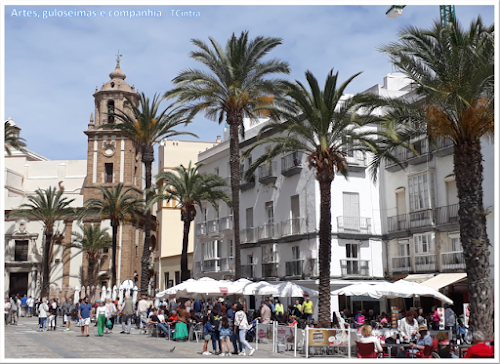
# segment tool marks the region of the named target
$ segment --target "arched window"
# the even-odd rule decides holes
[[[114,115],[115,105],[114,100],[108,100],[107,105],[108,112],[107,110],[108,116],[108,123],[114,123],[114,118],[113,113]]]

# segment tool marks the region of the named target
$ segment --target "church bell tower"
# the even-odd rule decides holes
[[[128,102],[138,104],[139,96],[134,86],[130,86],[125,80],[126,76],[120,68],[120,55],[118,55],[115,69],[109,74],[110,80],[94,93],[95,109],[90,118],[88,129],[84,132],[88,138],[87,173],[83,188],[84,202],[93,197],[102,199],[102,194],[97,187],[113,187],[120,183],[124,184],[124,189],[133,188],[138,197],[142,197],[142,166],[140,149],[119,130],[100,128],[105,124],[122,122],[112,114],[117,110],[132,114],[127,106]],[[142,223],[126,222],[118,228],[117,244],[118,248],[116,253],[117,265],[117,285],[128,278],[140,283],[142,249],[144,241]],[[103,255],[98,269],[97,284],[108,283],[111,277],[110,263],[111,251]],[[110,220],[105,220],[101,222],[101,227],[109,227],[108,231],[111,236]]]

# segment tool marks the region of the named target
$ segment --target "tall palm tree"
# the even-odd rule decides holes
[[[182,251],[181,258],[181,281],[189,280],[188,261],[188,240],[191,222],[195,219],[197,205],[200,209],[204,201],[208,202],[218,211],[218,206],[217,201],[221,200],[230,205],[230,200],[226,193],[221,190],[226,184],[223,178],[215,174],[199,174],[198,170],[203,164],[192,167],[191,161],[186,169],[182,164],[172,170],[159,173],[156,177],[157,181],[162,183],[157,192],[150,202],[152,204],[162,200],[174,200],[181,213],[181,219],[184,223]]]
[[[66,244],[64,245],[70,248],[78,248],[85,254],[88,261],[87,274],[88,285],[93,286],[95,285],[95,263],[101,254],[101,250],[113,247],[112,246],[112,240],[107,232],[107,228],[103,229],[99,226],[87,225],[89,226],[79,225],[83,233],[77,232],[72,232],[73,238],[72,243]]]
[[[249,154],[257,145],[272,144],[271,149],[257,159],[248,170],[247,175],[252,175],[257,167],[283,153],[294,152],[304,153],[310,169],[315,170],[315,177],[319,184],[320,196],[319,245],[319,278],[318,327],[330,327],[330,275],[331,253],[331,188],[336,172],[340,172],[344,177],[348,177],[347,151],[376,151],[382,148],[377,138],[382,134],[374,128],[362,128],[370,123],[372,119],[358,116],[352,112],[356,101],[351,98],[342,97],[345,89],[359,73],[355,74],[337,87],[338,74],[330,70],[322,90],[312,72],[307,71],[305,75],[308,83],[308,88],[298,81],[290,87],[289,95],[293,111],[282,113],[282,120],[270,122],[261,129],[260,136],[267,132],[273,136],[258,140],[243,155]],[[372,176],[378,172],[371,167]],[[386,155],[391,156],[390,152],[385,151]],[[382,139],[389,144],[389,139]]]
[[[34,195],[27,196],[29,203],[20,204],[19,208],[11,211],[8,217],[25,217],[31,220],[40,221],[44,224],[44,239],[42,263],[42,289],[41,296],[48,296],[50,289],[50,263],[52,260],[52,247],[54,232],[54,226],[56,222],[72,215],[76,214],[76,210],[70,206],[74,199],[69,199],[63,196],[64,190],[53,187],[49,187],[47,190],[37,189]]]
[[[159,111],[162,98],[155,94],[151,100],[142,93],[141,93],[138,106],[128,99],[127,110],[115,110],[114,115],[118,122],[101,126],[103,128],[120,130],[140,148],[141,152],[141,159],[145,167],[145,190],[149,191],[151,187],[152,175],[152,163],[154,160],[154,145],[160,142],[162,139],[175,137],[181,135],[189,135],[197,137],[194,133],[182,132],[173,129],[190,121],[178,113],[176,108],[169,106],[162,111]],[[144,228],[145,238],[141,260],[141,292],[146,295],[149,279],[149,268],[151,237],[151,212],[148,208],[145,213]],[[149,202],[151,198],[151,193],[146,193],[146,202]]]
[[[27,146],[24,139],[19,136],[19,129],[10,124],[9,120],[6,120],[4,126],[4,145],[5,151],[9,157],[11,154],[11,148],[24,152],[26,152],[25,146]]]
[[[481,139],[492,139],[494,132],[494,26],[485,26],[480,17],[471,22],[470,28],[464,30],[455,19],[446,28],[436,21],[431,29],[405,28],[400,32],[398,41],[384,46],[379,50],[389,55],[394,65],[417,85],[415,92],[418,101],[392,100],[377,99],[365,100],[366,105],[379,106],[389,106],[389,112],[386,118],[398,123],[413,123],[425,130],[432,141],[447,138],[454,142],[453,162],[459,201],[460,236],[467,272],[471,313],[469,324],[472,330],[481,330],[490,338],[493,334],[491,282],[489,264],[489,241],[486,230],[486,216],[483,205],[483,174],[481,144]]]
[[[202,110],[208,119],[222,123],[224,118],[230,129],[230,165],[232,200],[234,211],[235,271],[235,279],[241,278],[239,210],[240,161],[239,138],[239,132],[244,133],[243,117],[254,119],[260,116],[267,116],[267,107],[277,102],[287,83],[279,79],[270,79],[266,77],[277,74],[290,74],[289,63],[274,59],[267,61],[261,59],[282,42],[280,38],[271,38],[259,36],[252,40],[248,40],[248,31],[244,31],[238,38],[233,32],[232,37],[227,41],[225,49],[209,36],[211,47],[200,40],[193,39],[192,43],[199,49],[190,53],[192,58],[202,63],[209,68],[210,72],[193,69],[188,69],[180,73],[172,82],[178,87],[164,94],[169,98],[177,97],[177,103],[187,103],[182,110],[191,118]]]
[[[97,187],[103,194],[103,198],[91,198],[86,201],[80,214],[80,218],[84,219],[88,217],[96,216],[102,220],[107,219],[111,220],[112,234],[111,281],[111,286],[117,285],[116,266],[117,234],[119,225],[129,221],[134,218],[137,219],[144,211],[143,200],[138,198],[133,187],[124,190],[124,185],[120,183],[112,188],[101,187]]]

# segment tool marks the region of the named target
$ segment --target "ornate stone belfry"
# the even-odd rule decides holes
[[[139,96],[134,87],[125,82],[126,76],[120,68],[120,54],[116,61],[116,67],[109,75],[109,80],[98,90],[94,94],[95,108],[90,117],[88,128],[84,133],[88,136],[87,175],[83,188],[84,202],[91,198],[102,198],[102,194],[96,187],[113,187],[120,183],[124,184],[124,190],[132,187],[140,198],[142,194],[142,166],[140,149],[119,130],[100,128],[105,124],[122,122],[113,115],[119,110],[132,115],[126,104],[130,102],[137,106]],[[119,227],[117,241],[118,246],[117,255],[117,277],[118,283],[126,279],[132,279],[135,272],[140,272],[140,257],[143,241],[142,227],[128,223]],[[103,257],[98,276],[98,281],[104,282],[110,278],[110,262],[111,254]],[[87,263],[84,258],[83,266],[85,271]],[[111,236],[111,228],[108,231]]]

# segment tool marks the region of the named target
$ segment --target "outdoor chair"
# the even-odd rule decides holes
[[[195,336],[197,344],[199,342],[199,338],[202,336],[203,332],[203,327],[201,323],[197,323],[193,328],[193,332]]]
[[[357,358],[377,358],[377,354],[375,351],[375,345],[372,341],[372,343],[365,343],[357,342],[356,340],[357,352]]]
[[[406,357],[413,357],[413,356],[417,358],[433,358],[433,346],[431,345],[425,345],[423,350],[420,350],[415,353],[409,351],[406,353]]]

